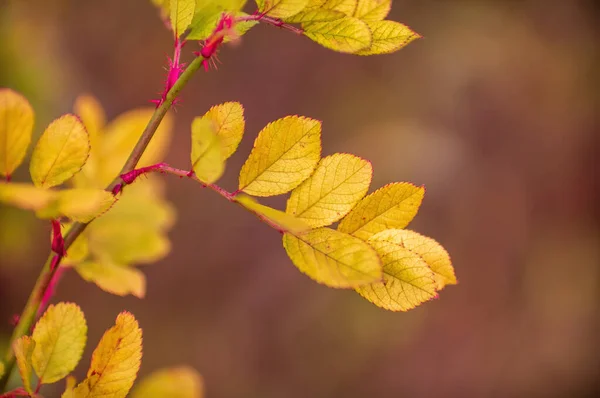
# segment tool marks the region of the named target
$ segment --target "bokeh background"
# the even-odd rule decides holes
[[[236,206],[190,182],[166,177],[167,195],[178,210],[178,220],[170,235],[173,249],[165,260],[143,268],[148,278],[148,296],[142,300],[108,295],[71,272],[66,274],[53,301],[76,301],[86,313],[90,330],[86,354],[76,373],[81,378],[88,367],[91,348],[122,309],[133,311],[144,329],[143,375],[166,365],[191,364],[204,375],[208,397],[600,397],[600,192],[599,179],[600,133],[598,124],[600,7],[595,1],[394,1],[391,18],[408,24],[425,37],[392,56],[359,57],[333,53],[299,36],[267,26],[257,26],[236,45],[221,50],[219,69],[198,75],[184,91],[176,115],[175,134],[167,161],[184,168],[189,155],[189,126],[193,117],[204,113],[212,105],[229,100],[241,101],[246,109],[247,133],[237,155],[231,159],[221,185],[234,190],[238,172],[257,132],[268,122],[288,114],[301,114],[323,120],[324,154],[349,151],[374,162],[373,189],[395,180],[427,185],[424,204],[410,228],[435,238],[450,251],[460,284],[445,289],[439,298],[407,313],[391,313],[375,307],[352,292],[328,289],[303,276],[286,257],[279,235]],[[5,1],[0,1],[0,84],[21,91],[32,103],[36,112],[36,135],[55,117],[71,110],[76,96],[86,91],[98,97],[110,118],[130,108],[145,105],[161,91],[171,40],[149,0]],[[0,341],[7,342],[11,316],[21,310],[48,251],[48,225],[25,212],[0,207]],[[46,389],[46,396],[58,396],[63,384]],[[27,168],[22,165],[15,179],[27,179]],[[284,197],[266,202],[284,208]]]

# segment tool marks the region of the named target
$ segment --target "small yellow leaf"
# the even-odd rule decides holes
[[[144,378],[133,390],[130,398],[164,398],[168,397],[175,398],[200,398],[204,397],[204,383],[200,374],[193,368],[186,366],[180,366],[157,371]]]
[[[122,312],[117,317],[115,326],[106,331],[92,355],[91,364],[86,377],[73,391],[73,396],[77,398],[122,398],[126,397],[134,382],[141,363],[142,351],[142,332],[133,315],[127,312]]]
[[[196,5],[196,0],[170,0],[170,17],[171,25],[176,37],[180,37],[184,33],[191,23],[194,16],[195,9]]]
[[[0,89],[0,176],[10,176],[13,172],[22,162],[25,156],[31,140],[34,118],[34,113],[32,108],[28,101],[21,95],[10,89]]]
[[[286,213],[291,214],[305,222],[313,228],[329,225],[345,216],[367,192],[372,178],[372,167],[370,162],[350,154],[335,154],[323,158],[312,175],[293,191],[287,203]]]
[[[75,367],[81,358],[86,341],[87,325],[83,313],[79,307],[72,303],[61,303],[54,305],[50,305],[44,314],[37,323],[33,332],[32,337],[36,344],[32,355],[33,367],[42,383],[48,384],[53,383],[67,376]]]
[[[65,390],[61,396],[61,398],[75,398],[74,393],[74,389],[76,385],[76,379],[74,376],[70,375],[65,379],[66,381],[66,385]]]
[[[318,282],[334,288],[351,288],[379,281],[382,277],[382,269],[380,260],[376,252],[365,242],[359,239],[329,228],[319,228],[304,234],[295,235],[285,232],[283,239],[283,245],[293,263],[304,273]]]
[[[0,182],[0,201],[27,210],[39,210],[47,207],[55,201],[57,197],[57,192],[36,187],[34,185],[25,183],[6,183]]]
[[[224,159],[228,158],[235,153],[243,135],[245,127],[244,112],[243,106],[237,102],[228,102],[211,107],[210,110],[201,118],[209,120],[213,123],[214,130],[221,139]]]
[[[370,47],[372,40],[372,35],[370,30],[366,23],[354,17],[344,17],[344,18],[326,22],[314,22],[303,25],[305,36],[327,48],[344,53],[355,53],[366,48]]]
[[[310,226],[305,222],[291,215],[286,213],[261,204],[251,197],[243,194],[240,194],[235,197],[235,201],[241,205],[254,213],[260,218],[264,218],[271,224],[280,231],[285,232],[290,232],[296,234],[304,232],[310,229]]]
[[[30,336],[22,336],[13,343],[13,349],[20,375],[25,389],[29,394],[33,394],[33,391],[31,387],[32,359],[32,355],[35,347],[35,342]]]
[[[317,8],[309,9],[307,8],[299,13],[290,17],[285,18],[285,22],[290,23],[300,23],[305,24],[315,22],[323,22],[332,21],[344,18],[345,14],[339,11]]]
[[[116,199],[112,193],[98,189],[77,189],[60,190],[57,194],[57,203],[56,207],[58,212],[74,221],[83,222],[88,222],[104,213],[115,203]]]
[[[242,167],[239,178],[239,190],[254,196],[272,196],[289,192],[310,176],[319,161],[321,149],[321,122],[309,118],[297,116],[288,116],[270,123],[262,129],[255,141],[251,154]]]
[[[379,21],[383,20],[388,14],[391,8],[391,0],[358,0],[356,8],[354,11],[353,16],[360,19],[368,22]]]
[[[256,0],[259,11],[268,15],[275,18],[286,18],[294,15],[298,13],[306,7],[308,3],[308,0]]]
[[[213,124],[207,119],[201,117],[197,117],[192,121],[191,132],[192,141],[191,158],[192,168],[197,177],[206,184],[211,184],[218,180],[223,174],[225,167],[224,149],[221,142],[221,138],[216,134]]]
[[[146,287],[146,280],[144,274],[136,268],[120,265],[107,261],[97,262],[89,261],[77,265],[75,269],[84,280],[95,283],[101,289],[109,293],[121,296],[131,294],[136,297],[141,298],[145,297]]]
[[[81,119],[89,135],[91,150],[93,151],[99,149],[99,136],[106,123],[106,116],[104,110],[98,100],[94,96],[88,95],[81,95],[76,98],[74,105],[74,111]]]
[[[320,7],[320,8],[332,10],[341,12],[348,16],[352,16],[355,9],[357,5],[357,0],[326,0]]]
[[[356,289],[359,294],[376,305],[392,311],[407,311],[437,296],[436,285],[433,272],[422,258],[418,255],[403,247],[402,237],[397,234],[396,230],[388,230],[375,235],[368,241],[375,249],[381,258],[383,265],[383,281],[360,287]]]
[[[400,229],[407,226],[417,213],[423,198],[425,191],[423,187],[418,187],[409,183],[392,183],[381,188],[362,199],[339,224],[338,230],[355,236],[361,239],[365,240],[374,234],[387,229],[396,228]]]
[[[420,38],[421,36],[413,31],[408,27],[398,22],[385,20],[381,21],[369,22],[367,23],[372,32],[372,41],[371,46],[355,53],[358,55],[370,55],[391,53],[399,50],[407,45],[414,40]]]
[[[49,188],[61,184],[79,172],[86,162],[90,152],[90,143],[88,134],[79,118],[71,114],[67,114],[55,120],[49,125],[40,138],[33,152],[30,164],[30,173],[34,184],[39,187]]]
[[[390,230],[383,231],[373,236],[371,239],[377,239],[381,233],[384,237],[393,234],[396,243],[402,247],[421,257],[427,264],[434,273],[437,291],[441,290],[447,285],[452,285],[457,284],[457,281],[450,257],[446,250],[434,239],[422,235],[410,230]]]

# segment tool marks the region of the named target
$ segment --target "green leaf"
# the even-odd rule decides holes
[[[127,312],[123,312],[117,316],[115,326],[106,331],[92,355],[92,361],[86,377],[73,391],[73,396],[79,398],[125,398],[133,384],[140,366],[142,354],[142,332],[133,315]]]
[[[211,107],[209,111],[201,118],[212,122],[214,130],[221,139],[224,159],[228,158],[235,153],[242,139],[245,127],[244,112],[243,106],[237,102],[228,102]]]
[[[24,97],[12,90],[8,89],[0,89],[0,176],[10,176],[13,172],[22,162],[25,156],[31,140],[34,118],[34,112],[29,103]]]
[[[196,0],[170,0],[170,17],[171,25],[176,37],[180,37],[186,30],[191,23],[194,16],[195,8],[196,4]]]
[[[355,53],[370,46],[372,41],[371,32],[366,23],[358,19],[351,17],[344,17],[344,18],[326,22],[315,22],[304,25],[304,35],[325,47],[333,50],[345,53]]]
[[[290,233],[285,233],[283,239],[283,245],[292,262],[304,273],[318,282],[334,288],[351,288],[379,281],[382,277],[382,269],[380,260],[375,251],[365,242],[359,239],[329,228],[319,228],[304,234],[294,235]]]
[[[353,14],[353,16],[367,22],[381,21],[388,15],[391,8],[392,0],[358,0],[356,8]]]
[[[0,182],[0,202],[6,203],[26,210],[41,210],[51,205],[57,199],[57,192],[36,187],[34,185],[25,183],[6,183]]]
[[[230,42],[238,39],[245,34],[252,28],[260,23],[255,20],[249,20],[247,21],[240,21],[236,22],[233,26],[233,34],[229,33],[231,34],[226,35],[224,39],[224,43]],[[249,14],[242,12],[238,12],[234,14],[236,18],[241,18],[249,16]]]
[[[418,187],[408,183],[392,183],[383,187],[362,199],[339,224],[338,230],[355,236],[361,239],[365,240],[374,234],[387,229],[396,228],[400,229],[407,226],[417,213],[423,198],[425,191],[423,187]]]
[[[307,24],[313,22],[324,22],[333,21],[344,18],[345,14],[339,11],[325,9],[319,8],[314,8],[312,9],[306,9],[297,14],[290,17],[284,19],[285,22],[290,23],[298,23]]]
[[[13,343],[13,349],[20,375],[23,382],[23,386],[29,394],[34,394],[31,385],[32,361],[32,356],[35,346],[35,342],[30,336],[22,336]]]
[[[109,293],[120,296],[124,296],[130,294],[139,298],[144,298],[146,290],[146,280],[144,274],[135,268],[116,264],[109,261],[96,262],[92,261],[87,261],[76,266],[75,268],[78,273],[84,280],[94,283],[101,289]]]
[[[386,21],[381,21],[369,22],[367,23],[372,32],[373,39],[370,47],[363,49],[355,53],[358,55],[370,55],[391,53],[399,50],[407,45],[411,42],[421,37],[421,36],[413,31],[408,27],[398,22],[384,20]]]
[[[39,187],[47,188],[61,184],[79,172],[85,163],[90,153],[90,145],[89,136],[79,118],[71,114],[67,114],[52,122],[41,136],[33,152],[30,164],[30,173],[34,184]]]
[[[402,242],[402,236],[398,235],[398,230],[387,230],[372,236],[368,241],[375,249],[381,258],[383,265],[383,281],[360,287],[356,289],[359,294],[379,307],[393,311],[407,311],[437,296],[434,274],[425,261],[418,255],[405,248]]]
[[[196,370],[187,366],[182,366],[164,369],[152,373],[141,381],[132,391],[131,398],[163,398],[167,397],[186,398],[202,398],[204,395],[204,383],[202,378]]]
[[[305,222],[291,215],[286,213],[261,204],[251,197],[243,194],[240,194],[235,197],[235,201],[255,214],[260,218],[266,220],[280,231],[285,232],[290,232],[296,234],[304,232],[310,229],[310,226]]]
[[[372,167],[370,162],[350,154],[334,154],[322,159],[312,175],[293,191],[287,203],[286,213],[290,214],[305,222],[313,228],[329,225],[345,216],[367,192],[372,178]]]
[[[196,0],[196,10],[191,25],[191,29],[189,33],[185,38],[189,40],[203,40],[209,37],[214,30],[223,13],[226,12],[235,16],[242,9],[246,2],[246,0]]]
[[[309,118],[297,116],[288,116],[270,123],[261,131],[256,139],[250,155],[242,167],[239,178],[239,190],[254,196],[272,196],[289,192],[310,176],[319,161],[321,149],[321,122]]]
[[[429,237],[424,236],[413,231],[396,229],[383,231],[373,236],[371,239],[376,240],[381,238],[385,240],[388,236],[393,235],[395,244],[406,249],[419,256],[429,267],[433,271],[436,284],[436,290],[440,291],[447,285],[452,285],[457,284],[457,281],[450,257],[446,250],[436,241]]]
[[[275,18],[285,18],[290,17],[298,13],[306,7],[308,3],[308,0],[256,0],[257,5],[260,12]]]
[[[191,128],[191,136],[192,140],[191,157],[192,168],[197,177],[206,184],[211,184],[218,180],[222,175],[225,169],[225,164],[224,149],[220,138],[215,132],[214,125],[206,118],[198,117],[193,120]]]
[[[45,384],[53,383],[67,376],[76,366],[81,358],[86,341],[87,325],[83,313],[79,307],[72,303],[61,303],[54,305],[50,305],[44,314],[37,323],[33,332],[32,337],[36,344],[32,357],[33,366],[41,382]]]

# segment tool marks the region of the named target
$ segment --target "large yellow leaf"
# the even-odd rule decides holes
[[[83,222],[88,222],[104,213],[115,203],[116,199],[110,192],[98,189],[90,189],[78,188],[59,191],[57,194],[57,208],[58,212],[74,221]]]
[[[335,154],[323,158],[312,175],[293,191],[287,203],[286,213],[291,214],[314,228],[329,225],[345,216],[367,192],[372,178],[372,166],[368,161],[350,154]]]
[[[338,230],[358,237],[364,240],[368,239],[371,235],[384,230],[394,228],[403,228],[407,226],[417,213],[423,198],[425,191],[423,187],[418,187],[409,183],[392,183],[383,187],[362,199],[339,224]]]
[[[84,280],[95,283],[101,289],[109,293],[121,296],[131,294],[136,297],[141,298],[145,297],[146,287],[146,280],[144,274],[136,268],[116,264],[109,261],[94,262],[96,261],[87,261],[76,266],[75,269]]]
[[[29,394],[33,394],[33,391],[31,387],[32,359],[32,355],[35,347],[35,342],[30,336],[22,336],[13,343],[13,349],[20,375],[23,382],[23,386]]]
[[[309,230],[310,226],[305,222],[291,215],[273,208],[263,205],[259,203],[251,197],[241,194],[236,196],[235,201],[251,211],[260,218],[268,220],[267,222],[282,232],[290,232],[296,234]]]
[[[304,273],[318,282],[334,288],[350,288],[372,283],[381,280],[382,276],[381,262],[376,252],[365,242],[359,239],[329,228],[319,228],[304,234],[293,235],[285,232],[283,239],[283,245],[293,263]]]
[[[74,176],[84,165],[90,153],[90,143],[88,134],[79,118],[71,114],[67,114],[57,119],[50,124],[40,138],[33,152],[30,164],[30,173],[34,184],[39,187],[49,188],[60,184]]]
[[[398,22],[385,20],[381,21],[369,22],[367,23],[372,32],[372,41],[371,46],[355,53],[358,55],[370,55],[391,53],[399,50],[414,40],[420,38],[421,36],[413,31],[408,27]]]
[[[371,239],[378,239],[379,234],[383,234],[384,238],[389,235],[394,235],[395,242],[400,246],[411,251],[421,257],[427,264],[434,273],[434,277],[436,282],[436,290],[441,290],[447,285],[455,285],[457,281],[450,257],[446,250],[435,240],[410,230],[388,230],[391,232],[383,231],[373,236]]]
[[[58,192],[36,187],[34,185],[25,183],[6,183],[0,182],[0,201],[27,210],[38,210],[46,208],[56,200]]]
[[[332,10],[339,11],[343,13],[348,16],[352,16],[357,5],[357,0],[326,0],[320,7],[320,8]]]
[[[245,127],[244,112],[243,106],[237,102],[228,102],[211,107],[209,111],[202,118],[207,119],[213,123],[214,130],[221,139],[224,159],[229,158],[236,150],[243,136]]]
[[[256,0],[259,11],[264,13],[275,18],[284,18],[289,17],[298,13],[306,7],[308,3],[308,0]]]
[[[379,307],[394,311],[407,311],[437,296],[434,274],[425,261],[417,254],[403,247],[402,236],[398,235],[396,230],[388,230],[375,235],[369,240],[369,244],[374,247],[381,258],[383,265],[383,281],[356,288],[358,293]]]
[[[120,172],[125,162],[131,153],[154,112],[154,108],[142,108],[128,111],[120,115],[107,125],[102,142],[101,155],[102,159],[100,181],[103,187],[111,182]],[[136,167],[142,167],[158,163],[162,160],[170,143],[173,123],[172,115],[166,114]]]
[[[353,16],[365,21],[369,22],[376,21],[380,21],[384,19],[388,14],[391,8],[392,0],[359,0],[353,14]]]
[[[321,149],[321,122],[309,118],[297,116],[288,116],[270,123],[262,129],[255,141],[251,154],[242,167],[239,178],[239,190],[254,196],[271,196],[285,193],[293,189],[310,176],[319,161]]]
[[[86,377],[73,391],[72,396],[78,398],[122,398],[126,397],[134,382],[141,363],[142,351],[142,332],[134,316],[127,312],[122,312],[117,317],[115,326],[106,331],[92,355],[91,364]]]
[[[196,4],[196,0],[170,0],[170,17],[171,25],[176,37],[182,36],[180,35],[185,32],[185,31],[191,23],[193,18]]]
[[[337,20],[345,17],[344,13],[339,11],[331,10],[320,8],[314,8],[310,9],[306,9],[297,14],[285,19],[285,22],[290,23],[300,23],[305,24],[315,22],[324,22]]]
[[[218,180],[223,174],[225,167],[225,162],[224,151],[220,137],[216,134],[213,124],[208,120],[201,117],[196,117],[193,121],[191,128],[191,138],[192,142],[191,157],[192,168],[197,177],[206,184],[211,184]]]
[[[204,383],[200,374],[193,368],[186,366],[181,366],[160,370],[152,373],[141,381],[133,390],[130,398],[164,398],[168,397],[175,398],[202,398],[204,395]]]
[[[303,25],[305,36],[327,48],[344,53],[355,53],[369,47],[372,41],[372,35],[370,30],[366,23],[354,17],[345,17],[334,21],[322,22],[314,22]]]
[[[8,89],[0,89],[0,176],[10,176],[17,167],[21,164],[29,146],[31,139],[34,120],[34,113],[29,103],[24,97],[12,90]]]
[[[87,325],[83,313],[79,307],[72,303],[60,303],[55,305],[51,305],[37,323],[33,332],[32,337],[36,344],[32,357],[33,366],[41,382],[46,384],[55,382],[67,376],[75,367],[81,358],[86,341]]]

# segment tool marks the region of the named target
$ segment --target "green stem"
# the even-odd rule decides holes
[[[34,323],[43,298],[60,265],[60,257],[52,268],[51,264],[55,254],[51,253],[43,267],[30,296],[21,314],[19,321],[12,334],[4,360],[5,372],[0,381],[0,391],[3,391],[15,365],[15,358],[12,348],[12,343],[21,337],[28,334]],[[180,92],[197,70],[201,67],[204,60],[203,56],[197,56],[190,64],[176,81],[167,94],[164,101],[157,107],[137,143],[119,174],[105,190],[112,192],[117,185],[122,183],[120,176],[134,169],[139,161],[161,122]],[[65,251],[69,248],[80,234],[85,230],[89,223],[74,223],[65,236],[64,241]]]

